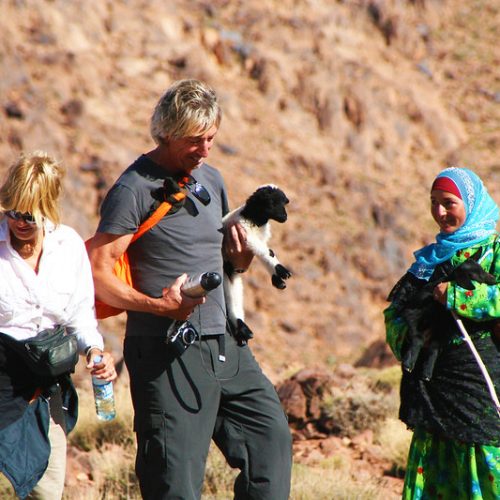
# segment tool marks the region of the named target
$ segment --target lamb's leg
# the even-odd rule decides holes
[[[243,344],[253,337],[253,332],[246,324],[244,321],[244,297],[243,280],[239,275],[231,271],[231,277],[226,271],[224,274],[224,278],[223,282],[227,313],[227,317],[234,336],[240,344]]]
[[[291,277],[291,272],[284,266],[280,263],[274,251],[270,249],[265,241],[253,238],[248,241],[248,244],[252,251],[263,264],[271,276],[273,286],[279,289],[284,289],[286,286],[285,280]]]
[[[408,324],[407,338],[406,339],[402,354],[402,365],[404,370],[408,372],[412,372],[414,368],[421,351],[424,344],[424,333],[417,329],[417,324],[419,316],[419,311],[411,310],[405,310],[403,315]]]
[[[232,325],[236,326],[238,319],[244,320],[244,295],[243,282],[241,276],[233,272],[230,277],[225,271],[223,282],[227,314],[228,318]]]
[[[423,339],[418,338],[409,339],[406,347],[403,354],[402,361],[402,365],[404,370],[408,372],[412,372],[414,368],[423,346]]]
[[[425,351],[425,355],[422,362],[421,378],[425,381],[429,381],[432,377],[436,361],[439,355],[440,350],[439,341],[431,340],[428,345]]]

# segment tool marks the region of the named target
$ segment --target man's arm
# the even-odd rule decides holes
[[[123,309],[150,313],[162,316],[166,316],[178,320],[185,320],[193,310],[195,306],[204,302],[206,298],[191,298],[181,293],[180,288],[187,278],[185,274],[178,277],[171,287],[163,289],[162,297],[157,298],[148,296],[136,290],[117,278],[113,271],[116,262],[128,247],[134,234],[116,235],[98,232],[93,238],[89,250],[89,256],[92,268],[96,296],[100,300],[112,306]]]

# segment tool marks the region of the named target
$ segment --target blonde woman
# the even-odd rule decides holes
[[[77,399],[69,371],[56,376],[35,373],[23,353],[24,345],[32,339],[63,329],[76,337],[78,351],[87,356],[87,369],[100,378],[112,381],[116,376],[113,359],[109,353],[103,352],[103,339],[98,330],[93,308],[94,292],[90,266],[82,239],[70,227],[60,224],[58,205],[64,171],[60,165],[44,152],[36,152],[22,157],[12,165],[0,190],[0,469],[12,483],[17,495],[21,498],[56,500],[62,498],[66,465],[66,435],[76,423]],[[95,366],[91,359],[92,354],[102,354],[102,361]]]

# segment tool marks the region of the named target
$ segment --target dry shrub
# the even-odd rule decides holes
[[[333,498],[340,500],[373,500],[378,498],[377,493],[379,488],[376,480],[371,482],[364,475],[361,479],[359,475],[350,465],[349,461],[339,456],[332,456],[319,462],[314,465],[294,464],[292,472],[292,483],[290,500],[329,500]],[[231,469],[226,463],[222,453],[212,444],[209,454],[202,497],[205,500],[225,500],[233,497],[233,486],[235,478],[239,471]]]
[[[338,500],[374,500],[381,497],[378,495],[379,488],[376,481],[371,482],[364,476],[358,480],[356,471],[351,469],[346,465],[340,468],[333,468],[330,461],[326,459],[325,464],[321,464],[317,467],[312,467],[299,464],[295,464],[293,468],[292,481],[292,491],[290,496],[290,500],[329,500],[333,499]],[[329,473],[324,473],[326,468]]]
[[[222,500],[233,497],[233,486],[235,479],[240,470],[231,469],[225,460],[224,456],[213,442],[208,455],[203,492],[203,500]]]
[[[126,449],[119,445],[109,444],[104,444],[99,450],[95,449],[89,452],[87,456],[91,467],[91,479],[80,481],[75,485],[67,486],[64,493],[63,500],[95,500],[99,499],[108,500],[141,500],[139,487],[134,472],[134,459],[135,451],[131,449]]]
[[[79,400],[79,420],[74,430],[69,436],[69,444],[87,453],[87,460],[90,467],[90,477],[79,484],[66,487],[64,499],[70,500],[94,500],[98,499],[115,500],[140,500],[141,496],[134,470],[135,454],[136,449],[135,438],[132,430],[133,410],[130,398],[128,380],[120,379],[114,386],[116,413],[116,418],[108,422],[99,421],[96,415],[93,395],[90,380],[84,379],[78,388]]]
[[[374,441],[381,446],[381,454],[383,458],[391,462],[392,466],[391,471],[395,476],[402,477],[406,468],[407,456],[412,436],[412,432],[407,429],[404,423],[395,418],[388,418],[380,428],[374,437]]]
[[[390,367],[379,370],[374,371],[370,377],[373,381],[374,387],[377,390],[382,390],[386,389],[388,391],[393,390],[398,391],[400,386],[401,378],[401,368],[399,364]]]
[[[17,498],[14,493],[14,491],[10,483],[4,475],[0,473],[0,498],[3,500],[16,500]]]
[[[359,370],[355,377],[348,381],[345,385],[334,387],[332,393],[323,400],[321,426],[328,432],[344,436],[353,436],[367,429],[376,431],[386,418],[396,416],[399,403],[399,396],[396,390],[397,383],[394,368],[364,372]]]
[[[94,478],[99,485],[99,497],[107,500],[130,499],[141,499],[139,487],[134,470],[135,450],[131,449],[120,449],[116,446],[105,445],[98,453],[93,453],[91,459],[94,471],[98,471]]]
[[[325,401],[324,411],[327,416],[329,421],[328,426],[334,433],[343,436],[353,436],[367,429],[375,430],[380,424],[392,411],[392,406],[387,400],[386,396],[373,393],[359,393],[357,394],[344,394],[337,397],[332,397],[329,401]]]
[[[69,436],[69,443],[85,451],[89,451],[93,449],[102,447],[104,443],[109,443],[120,444],[127,448],[135,443],[135,439],[132,431],[133,411],[129,391],[128,382],[120,382],[115,384],[114,391],[115,395],[116,415],[115,419],[108,422],[99,421],[96,416],[93,394],[90,381],[84,381],[78,389],[79,401],[79,415],[77,425],[73,431]]]

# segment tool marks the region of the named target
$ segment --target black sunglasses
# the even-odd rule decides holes
[[[192,177],[190,175],[185,185],[187,188],[203,205],[207,206],[211,202],[211,198],[209,193],[207,189],[201,184]]]
[[[6,216],[13,220],[18,221],[22,220],[23,221],[28,224],[32,225],[36,225],[36,221],[33,215],[29,212],[24,213],[17,211],[13,210],[9,210],[4,212],[5,216]]]

